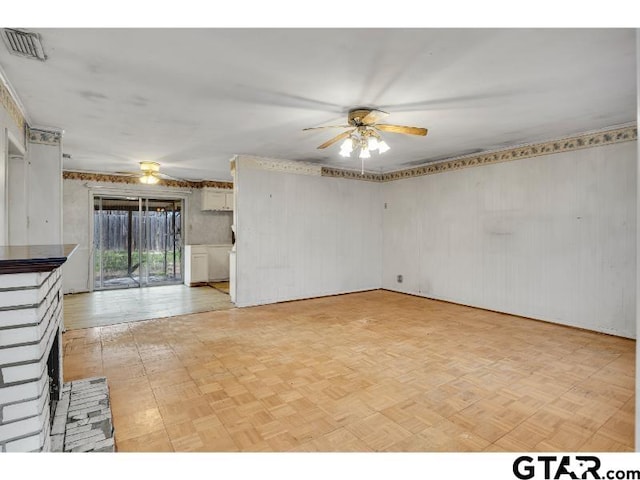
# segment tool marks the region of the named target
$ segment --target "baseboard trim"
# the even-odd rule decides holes
[[[620,333],[608,332],[596,330],[546,319],[531,317],[519,314],[472,305],[428,296],[385,288],[380,288],[380,290],[401,294],[433,301],[441,302],[453,305],[457,305],[509,316],[560,326],[567,328],[605,335],[628,339],[634,341],[637,339]]]

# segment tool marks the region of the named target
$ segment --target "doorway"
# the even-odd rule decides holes
[[[100,290],[118,288],[132,288],[183,283],[183,255],[182,222],[183,200],[172,198],[163,199],[142,197],[94,196],[93,251],[94,290]]]

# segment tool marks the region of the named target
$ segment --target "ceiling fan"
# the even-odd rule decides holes
[[[364,158],[370,158],[370,151],[377,151],[381,154],[391,149],[382,138],[379,132],[386,132],[424,136],[429,132],[426,128],[377,123],[388,116],[388,113],[377,109],[355,108],[348,111],[348,124],[305,128],[304,131],[328,128],[348,128],[350,129],[339,134],[320,145],[317,149],[324,149],[341,140],[345,140],[341,147],[340,156],[350,157],[353,151],[359,148],[360,152],[359,156],[362,160],[362,173],[364,173]]]
[[[118,174],[138,177],[140,182],[144,184],[157,184],[161,179],[182,180],[182,179],[165,174],[160,173],[160,163],[149,161],[143,161],[139,162],[140,168],[140,172],[115,172]]]

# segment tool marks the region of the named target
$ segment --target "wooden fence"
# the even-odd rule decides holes
[[[143,213],[142,220],[138,212],[134,212],[110,210],[94,211],[94,246],[106,250],[127,250],[127,244],[129,236],[129,222],[131,222],[131,234],[132,250],[137,251],[140,238],[141,219],[143,230],[143,244],[146,249],[157,252],[167,250],[172,252],[175,246],[176,251],[181,250],[181,212],[161,212],[151,211]]]

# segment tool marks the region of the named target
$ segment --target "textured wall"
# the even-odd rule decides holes
[[[69,259],[63,268],[63,289],[64,293],[88,291],[90,287],[89,278],[89,260],[92,254],[89,246],[90,234],[89,230],[90,200],[90,192],[86,181],[64,179],[63,184],[63,242],[78,244],[78,249]],[[186,197],[185,236],[185,243],[194,244],[231,244],[231,232],[232,212],[201,212],[200,207],[200,190],[194,188]],[[103,186],[109,189],[109,195],[115,190],[130,193],[135,190],[136,186],[104,182],[91,182],[91,185]],[[145,195],[153,196],[153,192],[161,192],[167,194],[185,195],[185,190],[158,186],[158,187],[144,187]]]
[[[201,199],[201,189],[195,189],[191,196],[191,208],[189,217],[187,221],[188,244],[204,244],[208,245],[227,244],[231,244],[231,227],[233,219],[233,213],[220,211],[200,211]]]
[[[241,157],[236,166],[237,250],[236,256],[237,268],[236,305],[245,306],[379,288],[382,227],[382,212],[379,198],[380,184],[246,167]]]
[[[636,226],[636,174],[637,142],[622,143],[385,183],[381,194],[388,207],[384,211],[383,288],[635,338]],[[397,283],[397,275],[403,275],[403,283]]]

